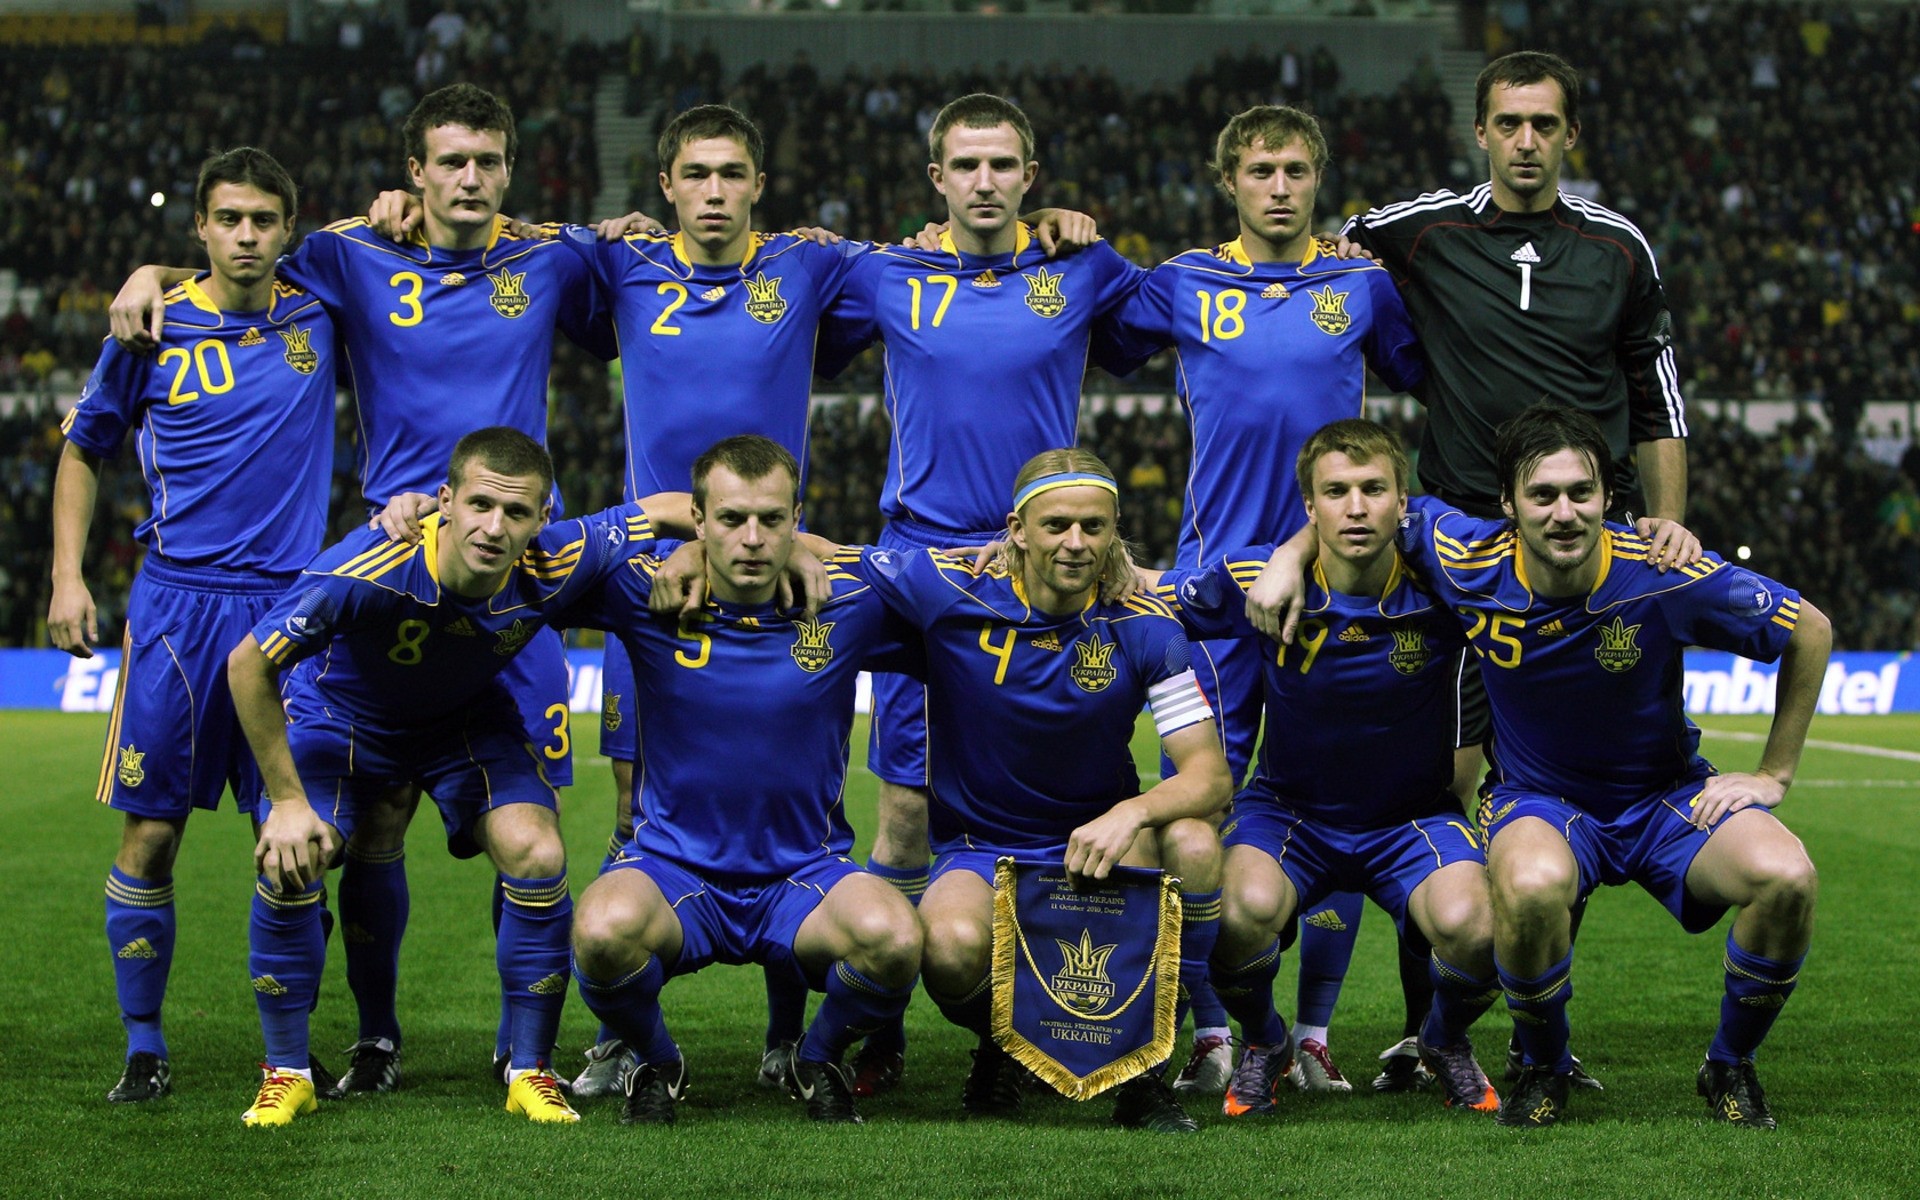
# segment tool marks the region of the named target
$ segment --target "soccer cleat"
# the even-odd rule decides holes
[[[792,1096],[804,1102],[810,1118],[818,1122],[852,1124],[864,1123],[854,1107],[853,1083],[845,1067],[837,1063],[808,1061],[793,1058],[789,1070],[787,1089]]]
[[[1228,1117],[1270,1114],[1277,1110],[1276,1098],[1280,1084],[1288,1077],[1294,1060],[1294,1049],[1290,1035],[1284,1042],[1273,1046],[1248,1045],[1225,1090],[1222,1111]]]
[[[1769,1130],[1777,1128],[1777,1123],[1771,1114],[1751,1059],[1743,1059],[1731,1065],[1708,1059],[1703,1062],[1696,1079],[1697,1093],[1704,1097],[1717,1120],[1744,1127]]]
[[[673,1124],[677,1118],[677,1106],[685,1097],[690,1079],[683,1058],[666,1065],[644,1063],[628,1074],[626,1085],[626,1098],[621,1119],[622,1124]]]
[[[1317,1039],[1305,1038],[1298,1042],[1293,1063],[1286,1076],[1297,1090],[1308,1092],[1339,1093],[1351,1093],[1352,1086],[1333,1063],[1327,1047]]]
[[[1122,1084],[1117,1091],[1112,1121],[1121,1127],[1159,1133],[1185,1134],[1198,1132],[1199,1125],[1181,1106],[1175,1093],[1158,1073],[1149,1071]]]
[[[123,1074],[105,1098],[114,1103],[139,1103],[163,1098],[171,1093],[170,1061],[150,1052],[140,1051],[133,1054],[127,1059]]]
[[[1504,1077],[1507,1082],[1517,1082],[1524,1068],[1524,1058],[1517,1036],[1509,1039]],[[1604,1085],[1586,1071],[1578,1057],[1572,1057],[1573,1067],[1569,1080],[1572,1086],[1598,1091],[1604,1091]]]
[[[1527,1066],[1514,1087],[1500,1103],[1496,1123],[1507,1127],[1540,1128],[1555,1125],[1564,1114],[1570,1089],[1569,1077],[1546,1067]]]
[[[493,1056],[491,1062],[491,1077],[503,1085],[508,1083],[511,1070],[511,1053],[498,1053]]]
[[[1420,1061],[1417,1037],[1408,1037],[1377,1056],[1384,1066],[1372,1082],[1374,1091],[1385,1093],[1421,1090],[1431,1085],[1433,1077],[1424,1064]]]
[[[351,1059],[348,1068],[326,1095],[330,1099],[343,1099],[355,1093],[392,1092],[399,1084],[399,1050],[386,1038],[369,1038],[360,1040],[347,1049]]]
[[[338,1078],[322,1062],[319,1058],[309,1053],[309,1068],[315,1090],[316,1096],[327,1096],[338,1084]]]
[[[1438,1048],[1420,1041],[1418,1048],[1420,1062],[1439,1083],[1445,1106],[1451,1108],[1458,1107],[1480,1112],[1497,1112],[1500,1108],[1500,1099],[1475,1058],[1471,1042],[1463,1037],[1458,1044]]]
[[[860,1098],[870,1098],[882,1092],[891,1090],[899,1086],[904,1072],[904,1058],[902,1054],[874,1049],[869,1045],[864,1045],[852,1058],[853,1081],[852,1085],[853,1095]]]
[[[784,1090],[787,1086],[787,1080],[797,1047],[797,1041],[786,1040],[778,1043],[765,1051],[756,1079],[757,1085],[772,1090]]]
[[[986,1117],[1009,1116],[1020,1110],[1023,1099],[1025,1069],[991,1039],[983,1039],[972,1053],[973,1065],[963,1085],[960,1105],[968,1115]]]
[[[1190,1056],[1171,1086],[1176,1093],[1191,1093],[1203,1095],[1217,1095],[1223,1093],[1234,1068],[1232,1047],[1229,1039],[1213,1035],[1194,1040]]]
[[[568,1105],[559,1081],[542,1065],[523,1072],[509,1083],[505,1108],[508,1113],[525,1116],[534,1123],[571,1123],[580,1121],[579,1114]]]
[[[575,1098],[590,1099],[624,1094],[627,1075],[638,1066],[637,1056],[620,1039],[611,1039],[598,1043],[584,1052],[588,1064],[572,1082],[571,1091]]]
[[[263,1066],[264,1077],[253,1105],[241,1115],[243,1123],[255,1127],[283,1126],[291,1123],[296,1117],[312,1113],[318,1108],[312,1081],[304,1076]]]

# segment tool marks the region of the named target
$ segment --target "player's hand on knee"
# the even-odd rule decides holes
[[[1336,235],[1330,238],[1323,236],[1317,238],[1321,252],[1343,260],[1358,258],[1377,263],[1378,257],[1359,244],[1342,235]]]
[[[1033,228],[1043,251],[1049,257],[1071,254],[1092,245],[1099,240],[1098,225],[1091,215],[1072,210],[1049,208],[1035,211],[1024,218]]]
[[[49,636],[54,646],[78,658],[92,658],[92,648],[97,642],[97,610],[89,589],[82,580],[73,580],[63,583],[56,578],[47,619]]]
[[[833,246],[845,241],[844,236],[832,230],[816,226],[795,227],[791,232],[800,237],[821,246]]]
[[[658,614],[697,611],[705,601],[705,551],[698,543],[684,543],[656,570],[652,585],[650,603],[652,611]]]
[[[1775,808],[1784,798],[1788,786],[1787,782],[1763,772],[1749,774],[1736,772],[1712,776],[1692,804],[1689,818],[1692,824],[1703,830],[1710,830],[1716,822],[1733,813],[1749,807]]]
[[[1702,557],[1703,549],[1698,537],[1678,522],[1664,519],[1643,517],[1636,520],[1636,530],[1650,542],[1647,558],[1662,573],[1672,567],[1683,567],[1693,565]]]
[[[256,872],[286,892],[299,891],[321,878],[338,848],[338,839],[332,827],[319,817],[303,796],[273,801],[268,817],[261,825],[255,851]]]
[[[368,224],[380,235],[396,242],[403,242],[420,226],[424,210],[420,198],[405,190],[390,190],[381,192],[369,207],[367,218]]]
[[[930,223],[917,234],[903,239],[901,243],[903,246],[915,248],[925,251],[937,251],[941,249],[940,239],[947,231],[948,227],[946,223]]]
[[[625,237],[641,234],[652,235],[665,233],[666,229],[660,222],[642,212],[635,211],[620,217],[604,219],[593,226],[597,237],[603,241],[616,241]]]
[[[1247,618],[1263,634],[1284,644],[1291,644],[1305,601],[1304,567],[1282,547],[1275,551],[1247,593]]]
[[[152,266],[141,266],[131,275],[116,295],[109,308],[110,330],[116,342],[129,352],[146,354],[158,347],[165,315],[164,288],[160,282],[159,269]]]
[[[1133,801],[1123,801],[1092,821],[1074,830],[1069,838],[1064,863],[1070,873],[1094,879],[1105,879],[1133,846],[1144,825]]]
[[[370,520],[368,528],[379,529],[392,541],[416,545],[422,540],[421,520],[438,509],[438,498],[432,494],[407,492],[393,496],[384,509]]]

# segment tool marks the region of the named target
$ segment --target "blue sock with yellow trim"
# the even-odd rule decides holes
[[[111,866],[105,886],[105,930],[112,961],[121,1018],[127,1034],[127,1057],[142,1051],[169,1058],[162,1026],[161,1011],[171,966],[176,932],[173,879],[140,880]]]
[[[356,850],[349,842],[337,885],[337,898],[348,984],[357,1005],[360,1039],[385,1038],[397,1046],[402,1042],[396,1009],[399,953],[410,910],[410,894],[405,871],[404,848],[378,852]]]
[[[497,878],[504,897],[496,948],[498,969],[511,1020],[511,1068],[517,1070],[550,1064],[566,995],[573,904],[565,871],[551,877],[525,879],[502,875]]]
[[[680,1051],[668,1033],[659,1003],[659,996],[666,980],[665,970],[657,955],[650,955],[646,963],[618,979],[606,982],[597,981],[582,973],[576,961],[573,970],[582,999],[607,1030],[634,1051],[642,1062],[663,1065],[681,1059]]]
[[[870,858],[866,869],[895,887],[916,909],[929,884],[931,864],[913,868],[899,868],[876,862]],[[904,1005],[901,1016],[871,1033],[866,1042],[869,1051],[904,1055],[907,1043],[904,1027]]]
[[[1296,1026],[1329,1027],[1349,967],[1361,922],[1365,897],[1358,893],[1339,893],[1330,897],[1312,913],[1302,915],[1297,952],[1300,965],[1297,993]]]
[[[796,1053],[803,1061],[839,1063],[851,1043],[900,1020],[912,995],[913,981],[900,988],[888,988],[858,971],[845,960],[839,960],[827,974],[825,996]]]
[[[1466,1038],[1469,1028],[1500,996],[1500,981],[1496,978],[1478,978],[1443,960],[1434,952],[1428,958],[1428,974],[1433,996],[1428,1013],[1421,1028],[1420,1037],[1426,1044],[1438,1047],[1455,1045]]]
[[[942,1013],[951,1023],[985,1038],[991,1037],[992,1003],[992,975],[988,971],[970,991],[952,1000],[944,1000],[929,989],[928,994]]]
[[[300,893],[284,894],[263,879],[258,881],[251,905],[248,962],[266,1049],[266,1064],[271,1067],[310,1071],[309,1018],[324,965],[326,945],[321,919],[322,886],[316,882]]]
[[[1725,991],[1722,1001],[1720,1023],[1706,1056],[1713,1061],[1729,1064],[1753,1058],[1794,988],[1806,956],[1788,960],[1772,960],[1749,952],[1740,947],[1729,930],[1724,961]]]
[[[1281,951],[1279,940],[1275,939],[1269,946],[1246,961],[1229,967],[1214,962],[1211,976],[1214,989],[1227,1013],[1241,1024],[1243,1039],[1251,1045],[1278,1046],[1287,1040],[1287,1027],[1275,1010],[1272,990],[1280,967]]]
[[[1549,1067],[1557,1074],[1570,1074],[1574,1066],[1570,1045],[1570,1031],[1567,1007],[1573,993],[1570,970],[1573,953],[1571,947],[1565,956],[1537,978],[1523,978],[1513,975],[1496,962],[1497,974],[1515,1024],[1515,1031],[1527,1065]]]
[[[1176,1031],[1184,1021],[1195,991],[1207,989],[1209,963],[1219,932],[1222,890],[1218,888],[1206,893],[1182,892],[1180,896],[1182,921],[1179,943],[1179,998],[1176,1009]]]

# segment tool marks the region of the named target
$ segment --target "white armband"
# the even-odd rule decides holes
[[[1163,740],[1180,729],[1213,719],[1213,713],[1210,704],[1199,686],[1196,673],[1190,668],[1149,688],[1148,704],[1153,716],[1157,733]]]

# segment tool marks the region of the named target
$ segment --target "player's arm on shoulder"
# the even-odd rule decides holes
[[[1414,392],[1427,376],[1428,362],[1400,293],[1387,271],[1363,271],[1370,292],[1372,317],[1365,345],[1366,358],[1373,371],[1389,386],[1400,392]]]
[[[1710,829],[1722,816],[1750,806],[1776,807],[1784,798],[1795,776],[1817,704],[1832,646],[1831,623],[1824,613],[1803,599],[1798,602],[1798,615],[1780,659],[1774,714],[1758,767],[1753,773],[1728,773],[1708,778],[1691,814],[1692,822],[1701,829]]]
[[[1309,524],[1275,548],[1250,587],[1246,589],[1246,618],[1253,627],[1268,638],[1283,644],[1291,644],[1306,597],[1306,572],[1318,558],[1318,548],[1312,528]]]
[[[1652,543],[1648,558],[1663,570],[1670,566],[1688,566],[1699,560],[1702,550],[1699,540],[1680,523],[1684,522],[1688,487],[1686,441],[1682,438],[1665,437],[1634,444],[1635,460],[1648,513],[1636,521],[1637,531]]]
[[[1044,253],[1050,257],[1066,256],[1090,246],[1100,240],[1097,222],[1091,215],[1073,210],[1060,208],[1045,208],[1020,216],[1020,220],[1032,227]]]
[[[119,290],[109,308],[110,331],[113,338],[124,349],[137,354],[146,354],[158,347],[161,339],[165,314],[165,295],[168,290],[198,273],[195,268],[151,265],[138,267]]]

